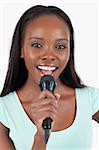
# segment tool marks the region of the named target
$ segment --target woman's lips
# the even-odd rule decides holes
[[[38,68],[37,69],[40,71],[41,75],[52,75],[55,70],[59,68],[55,66],[48,66],[40,65],[36,67]]]

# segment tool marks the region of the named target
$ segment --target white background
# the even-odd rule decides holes
[[[18,20],[24,11],[30,7],[37,4],[48,5],[54,5],[59,7],[65,11],[69,16],[71,19],[74,28],[75,34],[75,58],[76,68],[77,72],[85,84],[90,85],[88,86],[98,87],[99,89],[99,47],[98,43],[99,37],[99,33],[98,29],[99,23],[98,16],[99,18],[98,11],[99,7],[98,6],[98,0],[55,0],[55,3],[54,0],[35,0],[31,1],[27,0],[17,0],[13,1],[9,0],[0,0],[0,91],[2,89],[7,68],[9,53],[10,46],[11,42],[11,40],[15,26]],[[94,140],[94,145],[97,145],[95,141],[97,141],[96,137],[95,128],[97,125],[96,123],[92,123],[94,124]],[[99,129],[97,133],[99,134]],[[98,139],[99,141],[99,137],[98,135]]]

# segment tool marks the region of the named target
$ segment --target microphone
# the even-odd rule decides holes
[[[53,77],[54,76],[49,75],[45,75],[41,77],[41,80],[39,85],[41,90],[42,91],[46,89],[52,92],[54,92],[56,85],[55,81]],[[42,124],[45,134],[45,143],[47,144],[48,139],[49,137],[49,133],[51,128],[51,124],[53,120],[49,117],[45,118],[47,119],[44,119]]]

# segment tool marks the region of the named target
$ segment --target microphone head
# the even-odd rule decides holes
[[[49,75],[45,75],[41,77],[40,84],[39,84],[41,91],[46,89],[52,92],[54,92],[56,85],[55,81],[53,77],[54,76]]]

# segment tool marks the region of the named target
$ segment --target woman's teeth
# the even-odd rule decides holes
[[[56,68],[55,66],[38,66],[37,68],[41,71],[41,75],[51,75],[53,72],[54,70],[55,72]]]
[[[38,69],[43,70],[54,71],[56,68],[57,67],[51,66],[38,66]]]

